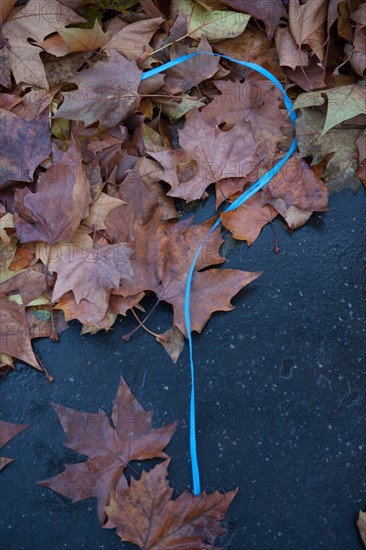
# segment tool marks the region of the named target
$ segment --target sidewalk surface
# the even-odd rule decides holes
[[[364,275],[366,194],[362,188],[355,196],[348,190],[331,198],[328,213],[314,214],[306,226],[289,236],[280,222],[274,222],[279,234],[280,255],[273,254],[274,238],[272,228],[268,225],[252,247],[234,246],[227,253],[227,267],[264,272],[235,298],[236,311],[214,315],[202,335],[194,339],[197,376],[198,447],[203,489],[208,490],[241,488],[230,510],[227,533],[220,543],[230,550],[357,550],[362,548],[355,522],[359,509],[366,507],[362,487],[365,476],[365,445],[363,434],[365,423],[365,282]],[[81,550],[136,548],[121,542],[113,530],[99,528],[94,498],[75,503],[35,483],[63,471],[63,465],[84,459],[63,445],[65,438],[51,401],[93,413],[102,407],[109,415],[122,373],[144,409],[153,409],[155,426],[178,419],[180,423],[167,452],[172,456],[170,479],[176,495],[191,485],[188,421],[190,379],[187,346],[175,366],[154,339],[140,329],[127,345],[120,338],[136,325],[132,316],[118,323],[111,332],[82,336],[77,322],[61,335],[60,343],[37,341],[34,347],[56,382],[49,384],[43,375],[19,364],[18,373],[9,375],[0,387],[2,419],[32,426],[6,446],[1,454],[17,458],[1,474],[1,547],[5,550]],[[151,328],[162,332],[169,326],[170,312],[165,307],[149,321]]]

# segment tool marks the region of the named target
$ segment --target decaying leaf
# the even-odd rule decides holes
[[[305,3],[300,2],[300,0],[289,0],[289,22],[290,28],[298,46],[309,45],[312,50],[319,60],[323,61],[325,54],[327,10],[328,4],[327,0],[309,0]]]
[[[5,54],[17,83],[22,82],[33,86],[48,89],[48,84],[44,68],[40,55],[41,49],[31,43],[29,39],[39,43],[48,35],[69,24],[82,22],[85,20],[68,7],[61,4],[54,0],[44,0],[40,2],[36,0],[31,0],[24,6],[12,11],[2,29],[3,34],[7,41],[7,46]]]
[[[235,210],[222,213],[221,218],[223,224],[232,234],[235,239],[240,240],[245,240],[249,246],[254,242],[259,235],[263,227],[277,216],[277,211],[267,203],[263,195],[258,193],[247,201],[241,206]]]
[[[134,110],[138,106],[139,97],[137,92],[141,77],[141,72],[134,63],[112,49],[108,60],[98,61],[90,68],[77,74],[71,81],[79,87],[74,91],[64,92],[64,101],[54,118],[65,118],[83,121],[86,125],[90,125],[99,120],[104,127],[110,127],[114,126]]]
[[[320,92],[310,92],[299,96],[294,104],[293,108],[298,109],[313,106],[319,106],[325,104],[325,96],[327,99],[327,114],[322,132],[323,135],[335,126],[360,114],[366,114],[366,86],[356,85],[342,86],[333,89],[323,90]]]
[[[167,195],[183,198],[187,201],[196,200],[206,196],[205,191],[208,186],[226,177],[245,177],[253,168],[256,164],[256,150],[257,146],[253,138],[249,122],[239,121],[231,130],[224,132],[214,123],[205,122],[204,115],[196,110],[191,112],[183,129],[179,131],[180,149],[160,152],[149,152],[150,156],[157,160],[164,168],[163,180],[170,184],[171,188]]]
[[[31,121],[26,121],[9,111],[0,108],[1,144],[0,189],[7,187],[13,180],[31,182],[33,179],[33,175],[37,166],[48,157],[51,151],[51,134],[49,124],[49,115],[46,110],[38,117]]]
[[[28,425],[14,424],[4,421],[0,421],[0,448],[4,446],[19,433],[29,427]],[[10,458],[0,457],[0,471],[8,464],[15,459]]]
[[[366,547],[366,512],[364,512],[360,510],[359,515],[357,520],[357,524],[359,531],[361,539],[365,547]]]
[[[0,353],[4,353],[21,360],[39,370],[43,370],[34,354],[31,344],[29,332],[29,328],[24,305],[9,301],[3,293],[0,297],[0,319],[2,328],[0,338]]]
[[[348,187],[357,190],[360,184],[359,180],[355,175],[357,168],[357,160],[354,155],[357,146],[356,142],[361,133],[361,130],[350,128],[331,129],[323,136],[322,131],[325,121],[325,117],[319,110],[313,109],[304,109],[296,122],[296,132],[300,156],[305,157],[312,157],[312,164],[316,164],[331,153],[333,155],[328,162],[323,178],[331,194],[338,192]],[[341,142],[342,146],[338,146]]]
[[[121,279],[125,278],[129,279],[133,277],[133,272],[130,257],[133,251],[132,247],[125,243],[101,246],[96,244],[86,249],[70,249],[69,254],[60,256],[52,265],[52,270],[57,273],[57,278],[53,292],[52,298],[54,302],[58,300],[69,291],[73,292],[77,305],[84,300],[94,305],[95,322],[101,320],[107,311],[110,293],[112,289],[118,290]]]
[[[14,220],[17,235],[21,242],[44,241],[50,244],[60,241],[67,241],[72,237],[78,228],[82,219],[87,218],[89,211],[89,205],[91,201],[90,186],[85,174],[80,152],[74,143],[66,153],[62,154],[60,161],[49,168],[38,180],[35,194],[26,188],[16,190],[14,202],[15,211]]]
[[[186,336],[186,329],[184,315],[184,292],[189,268],[198,247],[206,235],[213,221],[200,225],[193,225],[191,219],[175,223],[162,222],[157,215],[148,224],[135,227],[135,239],[138,244],[133,259],[134,276],[130,279],[125,278],[121,282],[121,291],[126,296],[143,291],[153,291],[158,299],[170,303],[174,310],[174,324]],[[217,232],[210,237],[197,261],[191,292],[191,329],[200,333],[214,311],[228,311],[233,309],[231,299],[246,285],[257,278],[260,274],[231,269],[226,270],[218,269],[201,270],[213,265],[221,264],[224,260],[218,252],[223,240]]]
[[[111,500],[106,509],[106,513],[109,519],[106,527],[111,528],[115,527],[121,539],[135,544],[142,550],[164,550],[168,549],[202,550],[212,548],[216,538],[226,532],[221,524],[226,516],[228,508],[236,495],[237,490],[227,492],[223,494],[217,491],[211,494],[204,493],[194,496],[187,491],[172,501],[173,490],[167,480],[169,460],[166,460],[148,472],[143,472],[139,480],[132,478],[129,486]]]
[[[86,461],[67,465],[62,473],[50,479],[38,482],[41,486],[46,486],[76,502],[91,496],[97,497],[99,518],[102,524],[105,518],[104,508],[109,502],[110,496],[115,492],[119,493],[119,485],[124,483],[123,473],[132,460],[143,460],[155,458],[167,458],[164,449],[168,444],[176,428],[176,423],[172,423],[160,428],[152,428],[152,411],[145,411],[132,393],[124,379],[121,378],[120,384],[112,410],[112,425],[105,413],[101,409],[96,413],[86,413],[60,405],[54,405],[62,426],[67,436],[66,446],[88,457]]]

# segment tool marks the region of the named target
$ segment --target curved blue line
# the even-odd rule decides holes
[[[190,412],[190,452],[193,483],[193,491],[195,495],[200,494],[200,478],[197,454],[196,435],[195,400],[195,371],[193,355],[193,345],[191,331],[190,308],[190,299],[191,289],[195,265],[205,243],[214,230],[219,226],[222,221],[218,218],[199,246],[191,264],[188,275],[185,292],[184,310],[186,327],[189,346],[191,381]],[[210,52],[195,52],[178,58],[143,73],[142,80],[146,79],[161,73],[174,66],[192,58],[198,55],[210,55],[217,56],[255,70],[274,83],[281,92],[293,126],[297,117],[295,112],[291,110],[292,108],[292,103],[279,80],[267,70],[256,64],[234,59],[228,56]],[[287,154],[273,167],[223,211],[224,212],[235,210],[267,184],[283,166],[291,156],[297,147],[297,141],[295,137]]]

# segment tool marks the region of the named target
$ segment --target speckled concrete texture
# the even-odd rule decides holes
[[[365,403],[364,366],[365,346],[365,193],[362,188],[355,196],[348,190],[331,198],[328,212],[314,215],[306,226],[289,236],[279,221],[275,221],[281,253],[273,253],[274,238],[272,227],[267,227],[251,248],[228,241],[224,248],[228,267],[264,272],[261,277],[235,297],[236,311],[214,315],[202,335],[194,338],[197,373],[197,396],[198,448],[203,487],[207,490],[241,488],[232,506],[227,523],[228,531],[220,543],[230,550],[362,550],[355,523],[360,508],[365,506],[365,444],[364,439]],[[94,413],[101,407],[109,414],[122,373],[144,408],[153,409],[155,426],[178,419],[180,423],[167,452],[173,457],[169,476],[176,495],[191,485],[188,436],[189,404],[189,369],[187,348],[175,366],[151,336],[140,330],[128,344],[120,340],[135,324],[132,316],[119,322],[111,332],[80,337],[80,325],[74,323],[62,334],[60,343],[37,341],[35,349],[56,380],[51,385],[38,372],[19,364],[18,374],[8,376],[1,387],[1,419],[32,426],[2,449],[2,455],[17,458],[0,474],[1,500],[1,550],[87,550],[136,548],[122,543],[112,530],[100,529],[93,498],[75,504],[50,490],[37,486],[34,482],[58,474],[65,464],[84,459],[63,445],[65,436],[50,403],[55,402]],[[169,327],[170,311],[164,307],[148,321],[152,330],[163,330]],[[197,214],[204,219],[210,216],[206,208]]]

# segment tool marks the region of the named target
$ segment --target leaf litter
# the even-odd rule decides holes
[[[0,292],[2,329],[0,355],[0,377],[15,369],[14,358],[50,375],[32,350],[32,339],[44,336],[56,340],[71,318],[82,322],[82,334],[111,329],[118,316],[136,318],[136,330],[143,327],[177,362],[186,338],[183,307],[186,276],[194,254],[216,218],[200,224],[187,214],[215,191],[217,214],[233,237],[251,246],[266,225],[279,216],[290,232],[302,226],[314,212],[327,211],[329,194],[366,184],[365,119],[365,4],[358,0],[339,3],[325,0],[257,2],[216,0],[171,0],[161,11],[159,2],[134,1],[30,0],[23,6],[9,0],[2,9],[0,94],[1,140],[0,210]],[[193,496],[186,492],[174,500],[167,479],[169,459],[129,480],[124,476],[132,460],[167,458],[164,449],[173,434],[175,423],[155,430],[151,424],[151,413],[144,411],[122,379],[112,414],[112,425],[102,410],[95,416],[56,405],[56,411],[68,437],[67,445],[88,457],[87,461],[68,466],[62,474],[41,483],[65,495],[65,482],[72,480],[78,488],[72,499],[87,498],[79,489],[84,482],[98,489],[98,512],[101,522],[141,548],[211,548],[224,529],[220,525],[236,492]],[[233,310],[232,298],[245,286],[258,278],[261,274],[223,268],[220,250],[224,241],[218,231],[211,236],[196,265],[192,288],[191,329],[200,333],[214,312]],[[299,151],[266,187],[237,210],[221,214],[221,208],[232,201],[282,157],[290,145],[294,133],[278,90],[261,76],[235,63],[200,55],[142,83],[142,71],[194,51],[210,51],[261,64],[281,80],[294,100],[299,118],[295,124]],[[150,328],[153,310],[145,314],[144,297],[149,294],[156,295],[155,309],[164,301],[172,307],[172,323],[159,335]],[[116,410],[133,407],[134,423],[126,427]],[[5,443],[25,425],[6,431],[7,423],[2,422]]]

